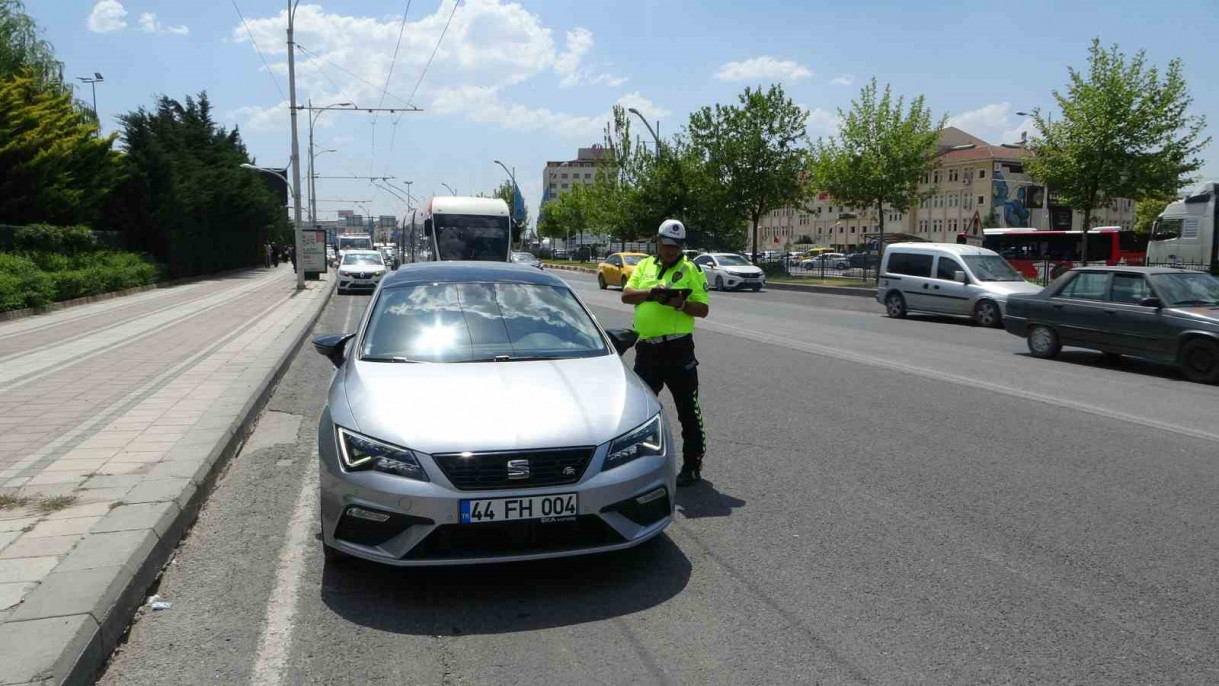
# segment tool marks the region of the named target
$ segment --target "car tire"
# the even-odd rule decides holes
[[[974,308],[973,317],[974,322],[980,326],[991,328],[1002,328],[1002,315],[998,305],[993,301],[984,299],[977,302]]]
[[[607,285],[602,274],[598,273],[597,278],[598,286],[600,290],[606,290],[608,286]]]
[[[1122,354],[1111,352],[1102,352],[1102,359],[1103,363],[1109,366],[1116,366],[1120,364],[1123,358]]]
[[[1058,335],[1051,327],[1036,325],[1029,328],[1027,339],[1027,345],[1030,352],[1033,356],[1042,359],[1050,359],[1056,357],[1061,350],[1061,345]]]
[[[1209,340],[1196,338],[1185,342],[1181,348],[1180,357],[1180,366],[1183,373],[1191,382],[1214,384],[1219,383],[1219,344]]]
[[[717,276],[715,280],[715,289],[719,291],[725,291],[726,289],[724,283],[723,276]]]
[[[896,318],[898,319],[907,317],[907,310],[905,301],[903,296],[895,292],[893,292],[886,296],[885,301],[886,312],[890,318]]]

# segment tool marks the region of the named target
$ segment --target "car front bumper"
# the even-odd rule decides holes
[[[380,276],[364,279],[356,278],[340,273],[339,278],[338,288],[342,290],[366,290],[371,291],[375,290],[380,280]]]
[[[735,275],[726,275],[724,278],[725,287],[729,289],[757,287],[765,287],[766,281],[764,276],[751,279]]]
[[[461,565],[536,560],[613,551],[634,547],[659,534],[671,522],[674,509],[676,467],[666,426],[666,455],[639,459],[605,472],[600,471],[608,445],[598,447],[578,481],[569,485],[497,490],[457,490],[430,456],[418,455],[431,481],[423,482],[373,471],[345,472],[339,464],[333,426],[326,412],[319,427],[320,498],[323,541],[328,547],[361,558],[393,566]],[[461,523],[461,501],[573,493],[578,495],[578,514],[563,521],[544,522],[538,519],[503,522]],[[382,523],[352,515],[354,507],[389,517]],[[636,499],[646,496],[653,498],[642,505]]]

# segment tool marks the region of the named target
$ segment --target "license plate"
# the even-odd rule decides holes
[[[539,496],[475,500],[461,500],[460,505],[461,523],[477,523],[537,519],[563,521],[576,516],[578,512],[578,498],[576,493]]]

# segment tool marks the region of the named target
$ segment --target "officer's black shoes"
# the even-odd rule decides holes
[[[679,487],[691,486],[701,480],[701,464],[697,464],[685,463],[676,478],[676,485]]]

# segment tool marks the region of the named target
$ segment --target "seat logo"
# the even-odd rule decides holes
[[[516,459],[507,461],[508,478],[512,480],[523,480],[530,478],[530,467],[529,460],[525,459]]]

